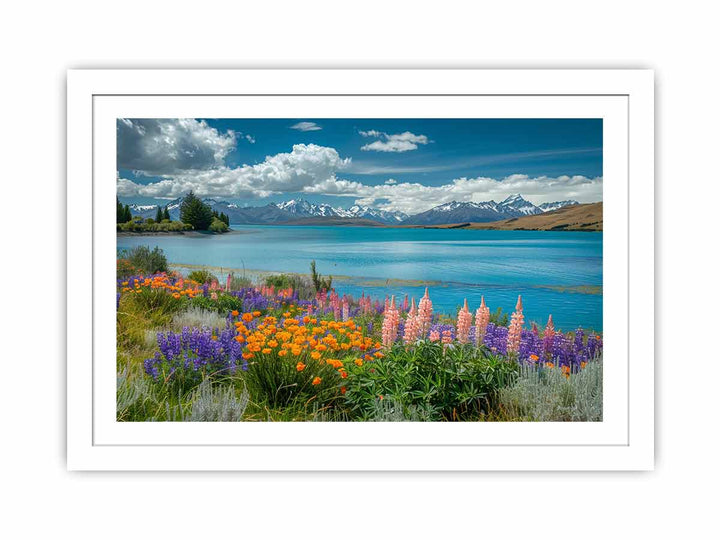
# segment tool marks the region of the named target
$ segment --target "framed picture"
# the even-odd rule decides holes
[[[653,73],[643,70],[75,70],[68,73],[68,468],[82,470],[641,470],[653,468],[653,113]]]

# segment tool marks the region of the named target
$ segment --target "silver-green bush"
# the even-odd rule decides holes
[[[592,361],[581,371],[566,378],[559,369],[549,369],[523,368],[515,384],[500,391],[499,404],[504,413],[511,418],[528,421],[603,421],[603,373],[602,356],[599,359]]]

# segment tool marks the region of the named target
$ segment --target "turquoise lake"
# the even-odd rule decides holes
[[[603,314],[602,295],[602,265],[603,233],[574,232],[461,230],[318,226],[312,227],[230,225],[237,232],[223,235],[131,236],[117,237],[118,250],[139,245],[159,246],[172,264],[202,265],[258,271],[309,273],[310,261],[315,259],[319,273],[334,275],[333,285],[340,294],[348,293],[356,297],[363,292],[382,299],[388,294],[420,298],[427,283],[435,311],[454,314],[466,297],[472,311],[477,308],[482,294],[492,312],[498,307],[509,313],[513,310],[518,294],[522,295],[526,320],[543,324],[551,312],[557,328],[568,330],[580,327],[602,331]]]

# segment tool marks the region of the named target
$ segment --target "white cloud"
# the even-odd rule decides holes
[[[315,131],[320,130],[323,128],[314,122],[307,122],[303,121],[290,126],[290,129],[293,129],[305,132],[308,131]]]
[[[237,135],[232,131],[223,134],[202,120],[190,119],[117,119],[117,168],[134,170],[146,175],[170,174],[197,169],[207,169],[222,166],[228,153],[235,149]]]
[[[602,177],[590,178],[582,176],[536,177],[517,174],[500,179],[483,177],[473,178],[457,178],[446,184],[434,186],[408,182],[370,185],[331,178],[319,184],[305,188],[306,192],[338,196],[355,197],[357,204],[372,206],[387,210],[398,210],[411,214],[424,211],[441,204],[453,201],[468,202],[501,201],[513,194],[520,193],[527,199],[535,204],[571,199],[581,202],[594,202],[602,200]]]
[[[248,134],[245,134],[244,137],[249,143],[254,144],[255,144],[256,141],[254,137]]]
[[[515,174],[499,179],[484,177],[471,178],[461,177],[440,185],[427,185],[415,182],[400,182],[389,177],[383,184],[371,185],[336,177],[340,172],[350,168],[351,160],[341,158],[336,149],[310,144],[294,145],[291,152],[268,156],[259,164],[231,168],[224,166],[203,170],[184,171],[162,176],[160,181],[144,184],[121,178],[117,178],[117,194],[124,197],[137,196],[168,198],[180,197],[192,189],[197,195],[244,199],[268,197],[273,194],[298,192],[354,198],[356,203],[388,210],[398,210],[411,214],[421,212],[450,201],[479,202],[494,200],[498,202],[517,192],[535,204],[571,199],[581,202],[593,202],[602,200],[602,177],[590,178],[584,176],[532,177],[522,174]]]
[[[161,181],[148,184],[140,184],[127,179],[117,179],[118,196],[178,197],[192,190],[200,196],[216,196],[232,198],[259,198],[266,197],[274,193],[297,192],[329,180],[334,181],[336,172],[350,164],[350,159],[341,159],[336,149],[310,144],[299,144],[293,146],[292,152],[267,156],[262,163],[231,168],[225,166],[207,170],[187,171],[171,175],[163,175]]]
[[[419,144],[426,145],[429,141],[427,136],[423,135],[416,135],[408,131],[397,134],[389,134],[372,130],[370,131],[361,131],[360,134],[365,137],[377,137],[380,139],[362,146],[360,150],[367,151],[390,152],[403,152],[417,149]]]

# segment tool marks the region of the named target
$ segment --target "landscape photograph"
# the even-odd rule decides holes
[[[118,118],[116,127],[117,375],[116,420],[120,422],[186,421],[465,422],[599,422],[603,420],[603,120],[598,118]]]

